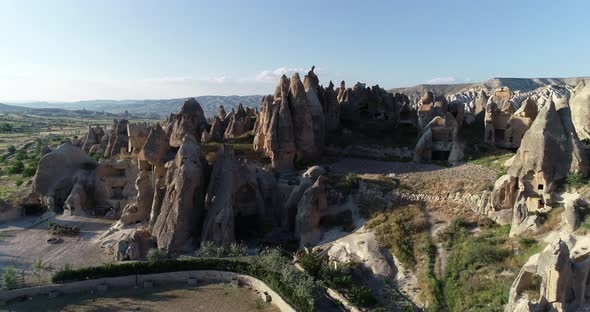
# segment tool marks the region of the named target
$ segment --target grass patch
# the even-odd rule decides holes
[[[421,296],[423,300],[428,303],[428,308],[437,311],[444,309],[445,305],[440,282],[435,278],[434,269],[436,258],[436,250],[431,238],[430,229],[426,207],[424,203],[409,203],[397,207],[393,207],[375,215],[367,222],[367,227],[374,230],[377,238],[381,245],[387,246],[395,257],[401,261],[405,268],[411,269],[417,277],[422,290]]]
[[[441,235],[441,239],[445,240],[449,256],[444,278],[444,295],[449,311],[503,311],[503,305],[507,303],[509,290],[513,280],[523,264],[527,261],[530,256],[541,250],[540,244],[532,238],[522,238],[516,241],[508,239],[509,226],[503,226],[491,225],[480,228],[479,232],[475,234],[470,230],[474,225],[460,220],[455,220]]]

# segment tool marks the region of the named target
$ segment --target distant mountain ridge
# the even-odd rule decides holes
[[[177,98],[175,99],[143,100],[91,100],[72,102],[27,102],[9,106],[17,107],[40,108],[52,108],[72,110],[90,110],[100,112],[102,111],[117,114],[127,111],[132,114],[147,115],[155,115],[165,116],[179,111],[186,98]],[[227,112],[236,107],[241,103],[245,106],[252,107],[258,107],[262,97],[261,95],[253,95],[241,96],[233,95],[231,96],[201,96],[195,97],[202,107],[207,116],[212,116],[216,114],[220,105],[223,105]]]
[[[72,102],[28,102],[20,103],[0,104],[0,112],[18,112],[33,108],[38,109],[77,110],[84,110],[116,114],[120,114],[126,111],[134,115],[155,116],[163,117],[179,111],[186,98],[176,98],[174,99],[137,100],[91,100]],[[429,90],[437,94],[451,95],[468,93],[470,98],[479,90],[491,91],[496,88],[505,86],[514,91],[528,92],[543,86],[554,85],[573,87],[583,80],[590,81],[590,77],[573,77],[569,78],[495,78],[482,82],[455,84],[422,84],[410,87],[388,89],[389,92],[400,92],[406,94],[412,99],[416,99]],[[219,105],[223,105],[227,112],[236,107],[241,103],[245,106],[258,108],[263,95],[249,95],[243,96],[235,95],[227,96],[207,95],[195,97],[202,107],[207,117],[213,116],[217,113]]]

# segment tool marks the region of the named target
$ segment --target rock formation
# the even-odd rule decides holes
[[[127,126],[128,144],[128,152],[132,154],[137,154],[142,148],[145,143],[150,132],[150,130],[146,124],[133,124],[129,123]]]
[[[296,160],[311,159],[318,156],[319,150],[319,146],[315,145],[316,140],[314,136],[317,132],[314,122],[312,110],[315,112],[318,107],[312,107],[298,73],[294,73],[291,78],[288,92],[289,96],[284,99],[288,101],[291,113],[292,113],[292,121],[294,132],[296,149]],[[312,104],[317,106],[317,103]]]
[[[237,110],[231,117],[223,135],[223,139],[233,139],[238,137],[249,131],[253,128],[254,124],[251,117],[240,103],[238,106]],[[212,128],[212,139],[215,139],[213,132],[213,125]]]
[[[273,167],[280,170],[293,170],[296,148],[293,126],[293,120],[289,103],[289,80],[284,74],[281,78],[274,96],[266,96],[262,99],[260,116],[257,121],[255,126],[254,149],[266,155],[271,158]]]
[[[590,268],[590,264],[588,240],[583,237],[567,236],[546,246],[543,251],[530,257],[519,273],[512,285],[509,295],[509,301],[504,311],[579,311],[584,306]],[[530,298],[527,292],[537,293],[539,298],[535,300]]]
[[[324,112],[324,108],[322,103],[320,100],[320,94],[324,95],[324,91],[319,84],[319,79],[314,72],[315,67],[312,68],[304,78],[304,84],[305,92],[308,102],[312,119],[313,135],[315,151],[310,155],[317,157],[321,152],[321,147],[323,147],[325,143],[326,122]]]
[[[179,113],[177,114],[171,114],[166,128],[169,129],[168,134],[170,138],[169,143],[171,147],[180,147],[186,134],[189,134],[200,140],[203,131],[207,128],[207,122],[205,118],[204,113],[199,103],[193,98],[189,98],[184,103]]]
[[[85,138],[82,146],[82,150],[87,153],[89,153],[92,147],[100,143],[104,134],[104,130],[100,127],[94,127],[88,126],[88,132]]]
[[[122,149],[127,150],[128,146],[128,138],[127,129],[128,121],[124,119],[119,120],[114,120],[111,128],[107,146],[105,151],[104,158],[110,158],[120,154]]]
[[[572,112],[572,117],[575,128],[578,135],[581,140],[590,139],[590,82],[582,81],[574,90],[573,95],[571,99],[570,105]]]
[[[297,212],[295,224],[295,235],[299,240],[301,246],[305,246],[316,243],[319,238],[319,230],[320,214],[327,209],[327,195],[325,189],[325,177],[319,176],[313,185],[304,192],[302,197],[297,206]]]
[[[211,241],[217,244],[226,246],[235,241],[234,222],[234,196],[238,186],[238,168],[233,149],[228,145],[224,145],[219,151],[211,176],[206,195],[205,202],[206,217],[203,224],[202,241]]]
[[[506,88],[501,88],[493,92],[486,105],[485,116],[485,142],[494,145],[505,148],[518,148],[524,135],[531,126],[537,115],[538,111],[536,102],[530,98],[526,98],[522,103],[519,109],[515,112],[511,102],[512,92]]]
[[[179,149],[174,160],[170,161],[166,164],[167,171],[166,182],[166,191],[162,202],[160,211],[156,218],[151,234],[156,238],[158,247],[163,249],[180,251],[190,249],[196,241],[199,230],[199,226],[202,222],[205,181],[200,149],[197,141],[192,134],[185,134]],[[187,120],[188,114],[183,114],[183,120]],[[183,107],[184,112],[188,111]],[[183,127],[183,131],[188,129]]]
[[[447,112],[444,117],[438,116],[434,117],[423,129],[414,151],[414,162],[428,162],[434,160],[445,161],[453,165],[460,163],[464,157],[464,146],[459,140],[458,136],[459,128],[458,124],[452,114]]]
[[[499,210],[513,207],[513,217],[511,235],[517,235],[528,229],[534,230],[538,225],[537,215],[531,212],[547,213],[555,202],[554,193],[556,189],[556,182],[564,179],[571,173],[587,174],[588,168],[588,163],[582,147],[573,127],[569,107],[561,107],[558,112],[553,101],[548,99],[542,110],[538,115],[529,130],[525,133],[520,147],[508,171],[508,176],[500,178],[503,182],[497,183],[492,194],[494,209]]]
[[[69,143],[65,143],[42,157],[39,162],[37,171],[33,183],[33,191],[45,197],[50,209],[58,212],[62,210],[66,201],[75,185],[89,180],[98,164],[85,153],[83,151]],[[79,199],[72,198],[69,203],[73,205],[75,200],[83,200],[86,195],[80,194],[85,188],[78,185],[75,197],[79,197]],[[86,202],[82,202],[80,208],[84,207],[88,207]]]
[[[325,126],[327,132],[334,131],[340,128],[340,103],[338,102],[336,90],[335,92],[334,88],[334,84],[330,80],[328,87],[324,91],[325,98],[324,113],[326,121]]]

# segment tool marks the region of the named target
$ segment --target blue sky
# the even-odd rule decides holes
[[[212,94],[271,94],[280,74],[306,70],[316,64],[321,82],[346,80],[349,85],[361,81],[389,88],[431,82],[455,82],[481,81],[494,77],[547,77],[590,76],[590,1],[535,1],[531,0],[495,1],[458,0],[378,1],[315,0],[281,1],[246,0],[240,1],[137,1],[133,0],[55,1],[0,0],[0,102],[28,100],[67,101],[89,99],[118,99],[171,98]]]

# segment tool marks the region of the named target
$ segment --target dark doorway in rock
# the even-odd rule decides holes
[[[234,228],[236,241],[240,242],[258,238],[260,238],[260,235],[264,233],[264,228],[263,223],[257,215],[245,215],[237,214],[234,218]]]
[[[450,151],[432,151],[431,159],[434,161],[447,161],[450,155]]]
[[[498,143],[504,143],[505,141],[505,130],[503,129],[495,129],[495,133],[494,134],[495,138],[495,142]]]

